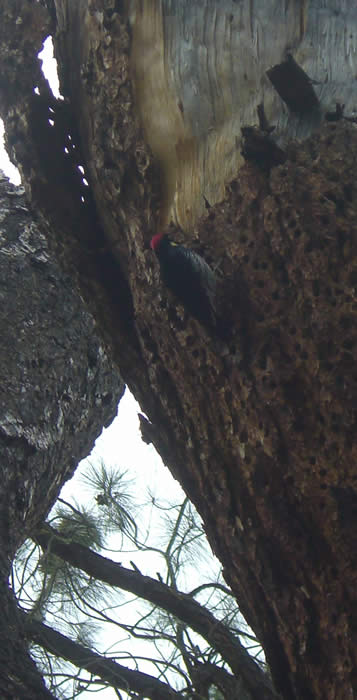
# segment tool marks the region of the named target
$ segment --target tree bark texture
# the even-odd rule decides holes
[[[13,599],[6,586],[12,558],[17,548],[43,519],[54,502],[64,481],[71,476],[79,460],[88,454],[103,425],[109,423],[114,416],[123,385],[95,332],[94,322],[84,305],[70,278],[51,257],[45,237],[41,234],[25,199],[23,188],[15,188],[1,173],[0,180],[0,235],[1,239],[0,262],[0,368],[0,445],[1,467],[0,504],[0,678],[1,698],[40,698],[49,696],[24,646],[25,633]]]
[[[23,1],[15,8],[38,19],[17,24],[12,2],[4,3],[1,38],[4,81],[0,83],[1,108],[6,122],[9,149],[22,170],[27,194],[66,270],[74,274],[123,375],[149,419],[142,418],[145,438],[152,441],[198,508],[210,540],[245,616],[264,646],[277,690],[287,699],[350,699],[357,691],[356,660],[356,398],[356,188],[355,179],[356,131],[357,12],[352,3],[330,1],[216,2],[115,2],[111,0],[59,0],[49,3],[64,100],[57,102],[51,98],[36,61],[36,47],[49,29],[41,6]],[[231,337],[227,347],[207,335],[161,286],[156,262],[147,246],[152,235],[170,221],[179,222],[186,232],[172,230],[177,239],[201,251],[209,261],[216,263],[220,301]],[[240,127],[259,124],[284,154],[278,166],[260,169],[253,162],[242,166]],[[77,165],[83,165],[90,188],[82,187]],[[16,42],[8,40],[9,28],[16,32]]]
[[[0,448],[2,471],[0,499],[2,554],[9,563],[18,546],[44,518],[55,500],[64,481],[71,476],[80,459],[88,454],[104,423],[108,424],[114,416],[122,385],[95,333],[94,323],[69,278],[51,258],[46,239],[40,232],[26,204],[23,188],[16,188],[3,176],[0,182],[1,236],[0,264],[1,290],[1,309],[0,360],[1,372],[0,419]]]

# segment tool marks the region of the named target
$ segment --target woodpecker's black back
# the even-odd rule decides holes
[[[159,238],[157,243],[154,238],[152,245],[159,260],[162,280],[189,312],[193,316],[204,325],[212,329],[216,327],[216,282],[214,272],[201,256],[182,245],[173,243],[166,235]]]

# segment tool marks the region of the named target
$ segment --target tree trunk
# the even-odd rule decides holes
[[[1,369],[0,420],[1,483],[0,488],[0,686],[2,698],[51,698],[27,652],[22,621],[17,612],[15,603],[8,589],[8,580],[12,558],[16,550],[47,514],[65,480],[71,477],[79,460],[88,454],[103,425],[109,423],[115,415],[118,401],[123,389],[123,384],[96,335],[93,321],[69,278],[51,258],[45,238],[40,232],[26,204],[23,188],[16,188],[1,174],[0,187],[1,247],[0,256],[1,295],[0,316],[0,365]]]
[[[351,3],[313,1],[234,2],[230,0],[115,2],[111,0],[57,0],[49,3],[64,100],[52,100],[34,56],[48,29],[46,16],[39,4],[4,2],[1,45],[4,78],[0,87],[9,148],[23,174],[27,195],[39,214],[51,246],[67,271],[75,270],[83,294],[124,377],[150,419],[142,419],[146,439],[152,441],[199,510],[211,542],[243,612],[263,644],[278,692],[288,700],[351,698],[356,690],[356,445],[356,208],[355,162],[357,139],[355,121],[357,12]],[[198,237],[206,259],[218,264],[219,295],[230,337],[227,346],[209,336],[160,285],[158,267],[148,246],[151,235],[173,220],[186,231],[173,231],[177,239],[195,248]],[[260,129],[244,131],[250,139],[242,150],[252,162],[242,165],[240,128],[259,124]],[[90,189],[83,185],[77,165],[83,166]]]

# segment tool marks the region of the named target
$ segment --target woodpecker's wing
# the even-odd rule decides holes
[[[170,241],[165,248],[163,256],[159,256],[162,277],[164,282],[182,303],[187,310],[202,323],[211,327],[215,327],[216,315],[216,283],[215,276],[211,268],[201,256],[187,248]]]

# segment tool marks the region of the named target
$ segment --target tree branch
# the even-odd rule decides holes
[[[81,645],[42,623],[35,620],[23,611],[27,636],[34,642],[40,645],[50,652],[65,659],[78,667],[83,668],[93,674],[98,675],[101,679],[115,688],[119,688],[126,691],[133,691],[153,700],[172,700],[183,696],[161,681],[147,674],[129,669],[94,652],[90,649]]]
[[[236,637],[211,613],[188,595],[174,590],[157,580],[127,569],[112,561],[75,542],[67,543],[61,539],[53,528],[47,526],[36,533],[34,537],[44,550],[49,549],[55,554],[74,566],[80,568],[88,574],[110,585],[130,592],[164,609],[177,617],[209,642],[229,665],[236,678],[242,678],[246,687],[254,700],[277,700],[277,696],[272,687],[270,680]]]

